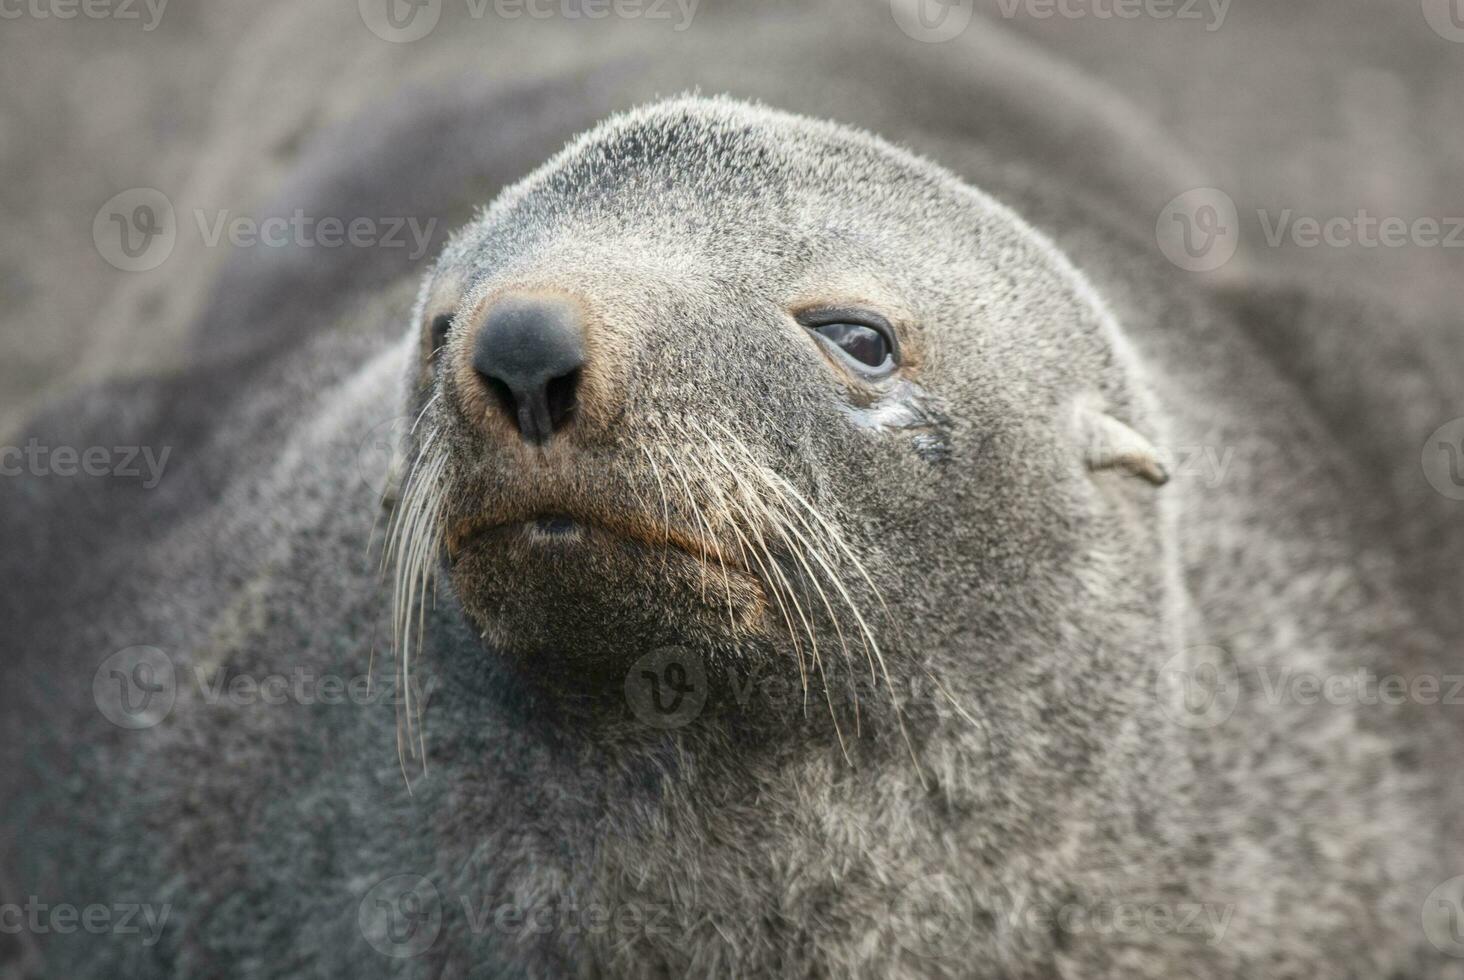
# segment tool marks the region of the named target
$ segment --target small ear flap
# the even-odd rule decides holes
[[[1132,428],[1101,409],[1091,406],[1080,406],[1077,411],[1078,427],[1087,465],[1090,471],[1121,469],[1158,487],[1168,482],[1169,475],[1152,443]]]

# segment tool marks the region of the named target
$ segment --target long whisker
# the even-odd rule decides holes
[[[702,436],[704,446],[733,481],[735,492],[725,493],[715,480],[710,484],[717,495],[721,509],[729,517],[728,524],[735,537],[745,565],[751,568],[755,563],[771,597],[778,606],[794,647],[807,711],[808,679],[801,642],[790,617],[783,596],[785,590],[807,632],[814,659],[817,664],[817,646],[811,627],[788,586],[786,579],[763,539],[759,517],[766,518],[765,507],[742,477],[739,469],[694,421],[689,420]],[[759,540],[757,547],[750,541],[742,525]],[[755,507],[761,512],[755,515],[750,511]]]
[[[424,644],[428,596],[435,596],[435,559],[441,547],[440,499],[442,480],[449,459],[445,451],[434,449],[435,434],[424,439],[406,479],[388,527],[383,563],[392,567],[393,642],[401,700],[398,712],[398,758],[410,794],[412,788],[405,767],[407,753],[420,760],[424,774],[426,770],[425,738],[421,724],[421,705],[413,712],[411,681],[411,663]]]
[[[891,675],[876,638],[857,605],[834,571],[816,550],[810,552],[811,557],[819,564],[856,621],[866,648],[866,654],[872,658],[871,669],[876,662],[889,691],[895,708],[896,720],[918,775],[924,784],[925,776],[905,722],[903,709]],[[869,580],[869,575],[857,558],[852,558],[852,563],[864,579]],[[794,497],[807,510],[812,508],[809,504],[799,496]],[[774,474],[775,479],[782,483],[787,483]]]
[[[808,540],[794,528],[784,522],[779,529],[784,541],[790,545],[787,550],[803,570],[803,580],[813,588],[823,606],[834,629],[844,661],[849,661],[850,654],[847,640],[836,612],[812,567],[808,563],[809,557],[826,569],[827,565]],[[834,711],[827,673],[820,658],[815,660],[815,665],[824,680],[824,691],[832,715]],[[786,536],[791,531],[797,540],[793,541]],[[857,713],[857,691],[854,691],[854,701]]]
[[[438,401],[441,394],[440,389],[428,399],[408,430],[408,437],[415,435],[416,431],[422,420]],[[369,556],[370,543],[374,535],[377,524],[380,518],[380,510],[373,519],[372,533],[368,537],[368,554]],[[385,571],[387,559],[387,552],[384,547],[379,570]],[[391,522],[389,518],[386,538],[390,539],[391,529]],[[422,459],[422,454],[420,450],[414,464]],[[392,476],[389,470],[387,476],[389,481]],[[399,491],[405,493],[405,485]],[[404,484],[408,481],[404,480]]]
[[[642,447],[642,451],[646,458],[657,484],[661,500],[662,520],[662,528],[669,539],[670,513],[665,482],[654,456],[648,448]],[[669,550],[663,548],[662,561],[662,574],[664,577],[669,558]]]
[[[845,541],[839,529],[824,517],[788,480],[769,468],[761,467],[760,476],[785,505],[785,509],[805,530],[814,533],[805,515],[817,523],[825,539],[832,543],[869,587],[888,619],[893,619],[880,591],[863,563]],[[876,637],[857,605],[829,563],[790,522],[784,526],[804,543],[808,554],[823,570],[830,584],[838,593],[859,627],[873,671],[876,662],[890,692],[900,730],[918,774],[924,783],[925,778],[906,725],[898,694]],[[714,422],[732,443],[750,455],[741,439],[719,422]]]
[[[744,471],[754,471],[754,462],[749,459],[734,461],[729,459],[722,447],[709,437],[693,419],[691,423],[701,435],[705,446],[720,463],[735,485],[737,492],[730,495],[737,514],[758,542],[752,552],[765,581],[770,585],[787,624],[797,657],[807,710],[808,679],[803,659],[802,645],[783,604],[780,593],[786,592],[788,599],[793,605],[804,628],[815,666],[819,657],[816,635],[796,598],[780,566],[772,557],[770,548],[762,533],[762,526],[770,516],[764,500],[744,475]],[[731,525],[739,540],[739,545],[750,544],[735,519]],[[757,547],[767,559],[766,564],[757,555]],[[755,507],[757,514],[750,513]]]
[[[717,539],[708,520],[693,491],[680,462],[672,455],[668,453],[667,460],[675,471],[686,493],[686,500],[696,520],[702,527],[706,535],[708,547],[712,546]],[[720,567],[723,575],[729,619],[735,631],[735,611],[730,582],[725,566]],[[705,585],[707,556],[703,556],[701,567],[703,601],[705,601]]]
[[[805,558],[805,553],[812,551],[812,544],[800,534],[796,543],[788,538],[785,532],[789,529],[785,520],[775,520],[775,529],[781,539],[789,546],[787,550],[804,569],[804,581],[812,584],[824,606],[833,625],[846,661],[848,657],[848,646],[837,615]],[[750,486],[742,473],[756,474],[766,483],[766,468],[757,463],[748,449],[740,441],[732,443],[738,447],[741,465],[735,465],[717,448],[717,443],[697,426],[705,441],[719,457],[740,486]],[[812,627],[803,615],[801,607],[797,607],[808,631],[813,651],[814,668],[823,680],[822,687],[838,741],[847,762],[849,756],[832,698],[828,674],[818,653]],[[776,519],[779,515],[772,513],[762,495],[755,496],[760,509],[768,516]],[[857,733],[858,715],[856,690],[855,695]],[[797,604],[789,588],[789,597]],[[772,562],[769,554],[770,563],[776,568],[776,562]],[[758,522],[752,522],[755,528]]]

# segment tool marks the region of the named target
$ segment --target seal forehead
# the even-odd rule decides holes
[[[617,115],[576,140],[519,183],[504,191],[444,254],[442,267],[462,266],[479,283],[512,266],[536,261],[570,241],[582,258],[577,267],[607,267],[634,260],[662,267],[686,266],[720,281],[792,281],[805,269],[889,265],[892,258],[913,253],[911,238],[929,246],[934,237],[963,235],[972,213],[960,183],[941,169],[859,131],[724,98],[683,97]],[[942,208],[951,212],[934,235],[920,217]]]
[[[645,107],[612,118],[566,147],[530,177],[505,193],[487,215],[512,210],[516,217],[580,216],[611,213],[623,224],[685,216],[769,227],[797,223],[801,207],[827,208],[828,201],[866,200],[916,185],[939,183],[935,168],[859,131],[727,99],[682,98]]]

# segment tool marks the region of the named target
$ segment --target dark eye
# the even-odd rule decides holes
[[[873,376],[883,376],[893,371],[896,365],[892,334],[884,323],[871,317],[871,322],[858,322],[828,318],[826,322],[813,321],[806,324],[812,331],[837,350],[863,374]]]
[[[434,357],[444,343],[453,321],[452,314],[445,313],[437,316],[432,320],[429,328],[431,350]]]

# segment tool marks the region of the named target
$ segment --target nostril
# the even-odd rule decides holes
[[[480,377],[495,400],[508,417],[513,418],[518,415],[517,400],[513,392],[507,384],[502,380],[487,374],[480,373]]]
[[[551,424],[556,428],[562,425],[573,412],[576,402],[576,396],[581,374],[580,369],[574,369],[566,374],[550,379],[546,386],[546,397]]]

